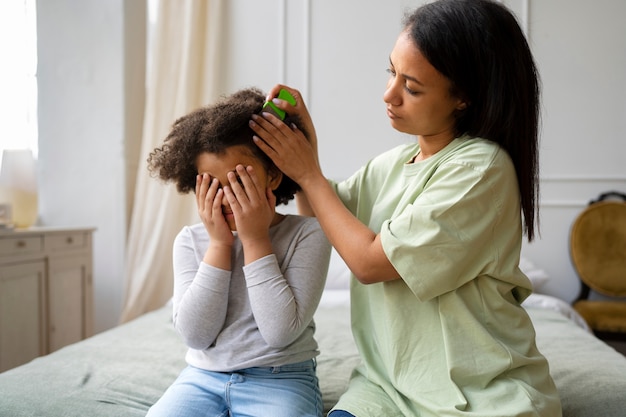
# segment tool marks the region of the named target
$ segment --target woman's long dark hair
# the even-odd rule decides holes
[[[506,7],[489,0],[440,0],[421,7],[405,17],[404,25],[415,45],[434,67],[452,82],[452,95],[462,98],[469,106],[457,114],[456,133],[485,138],[499,144],[511,156],[517,175],[525,232],[529,241],[533,241],[538,213],[539,178],[538,145],[540,110],[540,84],[538,72],[527,41],[514,16]]]

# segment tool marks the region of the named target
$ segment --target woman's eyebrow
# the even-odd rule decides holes
[[[403,73],[402,73],[398,75],[400,75],[405,79],[416,83],[420,85],[420,86],[424,86],[424,84],[414,77]],[[391,67],[395,67],[394,66],[390,56],[389,59]]]

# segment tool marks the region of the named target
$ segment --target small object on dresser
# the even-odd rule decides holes
[[[33,226],[37,222],[38,214],[38,204],[37,181],[36,162],[31,149],[4,149],[2,152],[2,162],[0,168],[0,202],[11,204],[12,216],[11,222],[15,228],[20,228],[24,229]]]
[[[0,230],[13,229],[12,219],[11,206],[9,203],[0,203]]]

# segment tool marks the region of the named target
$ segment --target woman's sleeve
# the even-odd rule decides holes
[[[243,267],[252,310],[261,335],[268,345],[275,347],[284,347],[295,341],[310,324],[321,297],[325,283],[330,255],[330,246],[317,221],[311,221],[308,226],[302,229],[288,264],[283,266],[282,272],[275,255],[271,254]]]
[[[482,274],[497,263],[498,251],[508,252],[521,242],[521,233],[519,211],[519,196],[514,176],[510,180],[505,173],[476,171],[466,165],[450,163],[442,166],[436,171],[423,191],[397,216],[384,222],[381,231],[382,244],[387,257],[418,299],[425,301],[457,288]],[[508,227],[501,227],[503,221]]]
[[[204,350],[214,343],[215,339],[222,328],[226,317],[231,272],[217,268],[201,262],[198,265],[189,230],[185,228],[175,239],[173,252],[174,276],[173,320],[175,327],[182,337],[186,345],[194,349]]]
[[[356,215],[359,202],[360,187],[361,185],[362,177],[365,167],[363,167],[348,178],[342,181],[337,181],[330,179],[328,181],[338,197],[349,211],[355,215]]]

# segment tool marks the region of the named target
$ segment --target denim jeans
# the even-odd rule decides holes
[[[321,394],[315,372],[316,362],[312,359],[304,362],[275,367],[258,367],[245,369],[234,372],[213,372],[189,366],[184,369],[176,380],[150,409],[146,417],[296,417],[321,417],[323,410]]]

